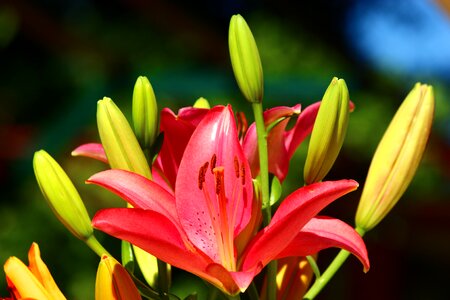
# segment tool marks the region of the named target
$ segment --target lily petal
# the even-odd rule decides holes
[[[319,252],[321,250],[332,247],[336,247],[344,249],[350,252],[360,260],[364,267],[364,271],[367,272],[370,266],[366,248],[361,236],[350,226],[340,220],[323,216],[319,216],[310,220],[301,230],[286,248],[277,255],[277,259],[290,256],[304,256]]]
[[[66,299],[55,282],[51,274],[46,265],[41,258],[40,253],[39,247],[37,243],[32,243],[32,244],[28,253],[29,264],[29,268],[31,271],[40,282],[53,299],[57,300],[58,299]]]
[[[306,107],[300,114],[294,126],[291,130],[287,131],[285,137],[285,145],[288,153],[288,157],[291,158],[295,151],[307,136],[311,133],[321,102],[320,101]]]
[[[165,133],[162,147],[153,167],[161,170],[160,174],[164,174],[168,181],[170,186],[174,188],[178,170],[184,151],[189,140],[196,127],[209,110],[189,107],[189,108],[180,109],[178,117],[174,112],[167,108],[164,108],[161,112],[160,130]]]
[[[221,282],[224,278],[218,278],[214,272],[208,271],[208,266],[215,263],[211,259],[183,238],[183,233],[180,233],[175,225],[165,216],[157,212],[135,208],[115,208],[100,210],[94,217],[93,222],[94,227],[117,238],[128,241],[171,265],[185,270],[201,277],[219,287],[225,284]]]
[[[48,292],[47,292],[43,286],[25,264],[16,257],[10,257],[4,265],[4,269],[9,289],[10,289],[17,299],[21,299],[25,298],[30,299],[37,299],[48,300],[52,299]]]
[[[291,116],[295,114],[299,114],[302,106],[298,104],[292,107],[280,106],[269,109],[264,112],[264,121],[266,126],[268,126],[279,119],[286,118],[271,129],[267,138],[268,148],[270,149],[269,156],[269,171],[278,177],[282,181],[287,175],[289,164],[289,159],[284,140],[285,130]],[[243,148],[250,165],[252,173],[252,177],[256,177],[259,172],[259,158],[258,154],[256,129],[255,122],[249,128],[243,140]]]
[[[103,187],[111,191],[130,203],[133,207],[155,211],[169,218],[174,224],[178,224],[178,218],[176,214],[175,199],[171,194],[154,182],[138,174],[124,170],[112,169],[95,174],[86,181],[86,183],[92,183]]]
[[[275,258],[295,237],[297,232],[304,226],[319,212],[326,206],[338,198],[354,190],[358,187],[358,182],[351,180],[340,180],[338,181],[330,181],[312,184],[301,188],[291,194],[283,201],[274,215],[270,224],[257,235],[248,249],[242,263],[242,270],[250,269],[260,262],[264,266],[271,260]]]
[[[212,258],[215,262],[220,263],[218,244],[215,234],[223,234],[217,228],[217,218],[226,213],[232,237],[231,244],[236,235],[240,233],[249,221],[252,207],[250,202],[253,196],[251,175],[249,166],[238,140],[236,126],[231,107],[218,106],[211,109],[199,124],[192,136],[186,148],[179,168],[175,191],[177,211],[180,221],[190,240],[194,244]],[[216,167],[223,167],[223,186],[217,186],[217,177],[213,172]],[[217,191],[224,192],[227,201],[221,201]]]
[[[196,273],[200,270],[204,269],[211,262],[203,258],[206,257],[198,254],[194,248],[183,239],[183,234],[179,232],[176,226],[165,216],[158,212],[136,208],[112,208],[100,210],[94,217],[93,222],[94,227],[117,238],[125,240],[133,244],[170,264],[184,269],[190,272]]]
[[[75,149],[72,151],[71,155],[74,156],[80,156],[92,158],[108,164],[108,160],[102,144],[98,143],[88,143],[79,146]]]

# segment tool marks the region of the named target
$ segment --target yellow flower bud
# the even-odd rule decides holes
[[[343,143],[346,133],[349,115],[349,95],[345,80],[334,77],[331,82],[324,95],[316,118],[312,132],[305,164],[304,173],[305,184],[309,184],[321,181],[327,174],[336,160]]]
[[[113,258],[107,255],[103,255],[99,264],[96,278],[95,299],[102,300],[102,299],[119,300],[127,300],[142,299],[131,277],[122,265]]]
[[[391,122],[377,148],[371,163],[358,208],[356,215],[356,226],[365,231],[372,229],[387,215],[403,194],[411,181],[415,173],[425,149],[430,132],[434,113],[434,96],[432,87],[418,82],[402,103]]]
[[[110,165],[112,168],[128,170],[134,172],[151,179],[151,175],[149,165],[133,131],[130,126],[127,120],[120,110],[110,98],[105,97],[97,103],[97,123],[101,141]]]
[[[263,95],[263,74],[261,62],[257,46],[251,31],[243,17],[239,15],[234,15],[231,19],[229,29],[229,47],[230,55],[233,71],[239,87],[244,96],[249,102],[258,103],[262,101]]]
[[[159,133],[158,110],[156,99],[153,89],[148,79],[144,76],[139,76],[135,84],[133,93],[132,110],[132,116],[135,133],[140,143],[143,148],[149,148],[154,144],[155,140]]]
[[[98,102],[97,119],[100,136],[106,154],[111,167],[134,172],[152,180],[150,169],[144,154],[130,126],[125,117],[119,109],[110,98],[106,97]],[[157,263],[154,257],[150,254],[133,245],[134,253],[138,264],[145,278],[148,283],[153,283],[154,279],[157,275]]]
[[[88,240],[93,234],[93,230],[91,225],[91,221],[79,194],[70,179],[58,163],[44,150],[39,150],[34,155],[33,162],[33,166],[36,178],[42,193],[53,211],[57,217],[64,225],[68,230],[78,238],[84,241]]]
[[[195,102],[193,106],[195,108],[199,108],[210,109],[210,105],[207,99],[206,99],[202,97],[201,97],[199,98],[195,101]]]

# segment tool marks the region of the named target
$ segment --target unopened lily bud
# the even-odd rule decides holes
[[[195,102],[193,106],[195,108],[199,108],[210,109],[210,105],[207,99],[206,99],[202,97],[201,97],[199,98],[195,101]]]
[[[152,180],[150,169],[144,154],[130,126],[125,117],[119,109],[110,98],[105,97],[103,100],[98,101],[97,119],[98,127],[102,144],[111,167],[134,172]],[[147,282],[153,282],[157,272],[157,263],[152,255],[133,245],[134,252],[136,259]]]
[[[356,227],[366,231],[372,229],[387,215],[403,194],[411,181],[415,173],[425,149],[430,132],[434,113],[434,96],[432,87],[424,84],[417,83],[402,103],[391,122],[377,148],[371,163],[358,208],[356,215]]]
[[[139,76],[135,84],[133,93],[132,110],[132,116],[135,133],[140,143],[143,148],[149,148],[154,144],[155,140],[159,133],[158,110],[156,99],[153,89],[148,79],[144,76]]]
[[[111,168],[122,169],[134,172],[151,179],[151,175],[149,165],[133,131],[124,115],[110,98],[105,97],[97,102],[97,121],[100,138]]]
[[[287,257],[278,260],[277,268],[278,268],[276,279],[277,293],[276,299],[302,299],[314,276],[313,271],[305,257]],[[266,277],[263,284],[261,300],[266,300],[267,296],[265,292],[267,284],[267,277]]]
[[[129,274],[122,265],[113,258],[107,255],[103,255],[99,264],[96,278],[95,299],[99,300],[103,299],[120,300],[127,300],[142,299],[137,288]]]
[[[343,143],[347,129],[349,114],[349,95],[345,80],[334,77],[324,95],[316,118],[312,132],[305,164],[304,173],[305,184],[309,184],[321,181],[327,174],[336,160]]]
[[[44,150],[40,150],[34,154],[33,163],[34,172],[41,191],[54,213],[57,217],[71,233],[81,240],[86,241],[93,235],[93,231],[90,218],[79,194],[70,179],[58,163]]]
[[[243,17],[239,15],[234,15],[231,19],[229,29],[229,49],[232,66],[236,80],[240,89],[244,96],[249,102],[258,103],[262,101],[263,97],[263,74],[261,62],[257,46],[251,31]]]

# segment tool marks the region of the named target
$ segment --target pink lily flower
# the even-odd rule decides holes
[[[351,251],[362,263],[366,271],[370,267],[363,239],[351,227],[339,220],[326,217],[316,217],[320,210],[336,199],[357,188],[358,184],[353,179],[318,183],[303,187],[289,195],[280,205],[269,224],[238,249],[237,240],[248,226],[254,226],[254,205],[252,181],[249,163],[239,142],[233,114],[230,106],[211,108],[194,130],[182,156],[175,182],[175,190],[172,194],[162,186],[137,174],[122,170],[108,170],[94,175],[87,181],[111,190],[129,202],[135,208],[112,208],[99,211],[93,219],[94,227],[120,239],[128,241],[170,264],[199,276],[230,295],[245,291],[255,276],[272,260],[284,257],[309,255],[329,247],[338,247]]]

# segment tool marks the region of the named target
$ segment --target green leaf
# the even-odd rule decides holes
[[[280,200],[282,192],[282,188],[281,184],[279,180],[276,176],[273,176],[272,182],[271,185],[271,191],[269,200],[270,206],[272,206]]]

